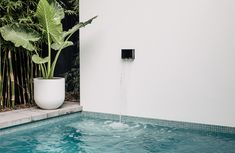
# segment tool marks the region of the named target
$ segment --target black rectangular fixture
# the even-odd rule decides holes
[[[121,58],[124,59],[129,59],[134,60],[135,58],[135,49],[121,49]]]

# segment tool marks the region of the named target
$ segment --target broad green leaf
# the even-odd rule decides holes
[[[69,41],[67,41],[60,44],[58,43],[53,43],[51,46],[52,49],[56,50],[60,50],[61,49],[61,50],[70,46],[73,45],[73,42]],[[62,47],[63,44],[63,48],[60,47]]]
[[[7,25],[2,27],[1,26],[0,30],[2,37],[7,41],[11,41],[16,47],[20,47],[21,46],[26,49],[30,51],[32,51],[36,50],[36,48],[33,44],[32,42],[35,42],[39,40],[40,38],[40,36],[35,30],[24,27],[26,26]]]
[[[37,64],[43,64],[48,62],[49,61],[49,57],[41,58],[39,55],[35,54],[32,56],[32,61]]]
[[[53,41],[54,42],[59,43],[63,41],[62,34],[62,25],[61,21],[64,17],[64,11],[60,4],[54,0],[52,0],[50,4],[49,4],[47,0],[40,0],[37,7],[36,14],[37,17],[39,21],[39,24],[41,24],[45,32],[50,35],[50,37]]]
[[[55,0],[51,0],[51,3],[49,3],[52,7],[53,8],[54,8],[55,13],[56,11],[55,18],[56,18],[60,21],[65,17],[64,10],[60,4]]]
[[[63,33],[63,38],[68,37],[66,36],[70,35],[74,33],[81,28],[87,26],[85,25],[91,24],[92,21],[96,18],[98,17],[96,16],[84,22],[81,22],[77,24],[67,31]]]

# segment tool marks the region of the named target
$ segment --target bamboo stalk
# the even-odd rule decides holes
[[[18,100],[19,104],[22,104],[22,100],[23,102],[22,97],[22,90],[19,79],[20,72],[19,65],[20,67],[20,62],[18,65],[18,60],[19,54],[18,50],[15,54],[14,58],[15,64],[15,72],[16,82],[18,94],[17,97],[18,95]]]
[[[11,96],[10,87],[10,77],[9,64],[7,60],[6,61],[6,69],[7,67],[6,72],[7,76],[6,74],[7,78],[5,79],[7,79],[6,92],[6,101],[7,105],[6,105],[9,109],[11,105],[10,104],[10,94]]]
[[[9,70],[9,71],[10,87],[9,85],[11,92],[12,93],[8,96],[10,97],[11,105],[14,109],[15,105],[15,81],[14,76],[12,63],[12,59],[11,50],[9,50],[8,53]]]
[[[5,89],[4,91],[4,86],[6,71],[6,51],[2,52],[4,53],[3,64],[2,79],[3,85],[3,89],[2,98],[3,108],[6,107],[6,93],[7,93]]]
[[[20,80],[20,81],[22,89],[22,97],[24,105],[26,105],[25,89],[24,85],[24,81],[23,68],[24,64],[22,58],[23,60],[23,54],[21,49],[19,52],[19,63],[21,63],[20,67],[19,65],[20,73],[20,77],[21,75]]]
[[[27,98],[28,101],[26,103],[31,101],[30,90],[30,73],[29,75],[30,68],[29,61],[30,59],[28,57],[28,53],[25,54],[26,63],[25,74],[26,74],[25,81],[26,87],[26,91],[28,99]]]
[[[2,69],[2,56],[1,43],[0,44],[0,108],[3,108],[3,84]]]
[[[31,100],[31,104],[33,104],[34,100],[33,86],[33,79],[34,75],[33,77],[34,69],[34,65],[31,59],[30,58],[32,57],[29,57],[30,64],[31,68],[30,66],[31,70],[30,68],[30,85],[31,91],[30,89]]]
[[[31,58],[30,53],[27,52],[26,57],[27,61],[26,59],[27,63],[27,81],[28,87],[27,85],[28,91],[29,101],[28,102],[32,104],[33,99],[32,98],[32,90],[33,92],[32,85],[32,69]]]

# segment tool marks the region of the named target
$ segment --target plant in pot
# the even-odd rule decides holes
[[[54,72],[57,61],[62,50],[67,47],[73,45],[73,42],[69,41],[69,38],[77,31],[82,27],[84,27],[92,22],[96,17],[96,16],[92,18],[85,22],[81,22],[75,25],[67,31],[63,31],[61,20],[65,17],[64,10],[60,4],[55,0],[40,0],[37,6],[36,14],[35,15],[39,24],[41,26],[40,31],[34,30],[19,24],[6,25],[0,28],[1,36],[7,41],[11,41],[17,47],[23,47],[29,51],[33,52],[32,61],[37,64],[39,64],[42,74],[43,78],[34,78],[34,99],[36,103],[40,108],[47,109],[55,109],[59,107],[63,104],[65,96],[65,78],[54,77]],[[44,39],[47,45],[47,57],[41,57],[35,45],[39,39]],[[56,53],[52,61],[51,53],[53,49]]]

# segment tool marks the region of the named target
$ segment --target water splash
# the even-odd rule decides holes
[[[130,127],[128,125],[121,122],[113,122],[108,125],[108,126],[113,129],[122,130]]]
[[[126,74],[128,61],[126,61],[124,60],[122,64],[121,70],[120,83],[120,105],[119,112],[120,110],[119,115],[119,121],[121,124],[122,120],[123,109],[127,102],[127,83]]]

